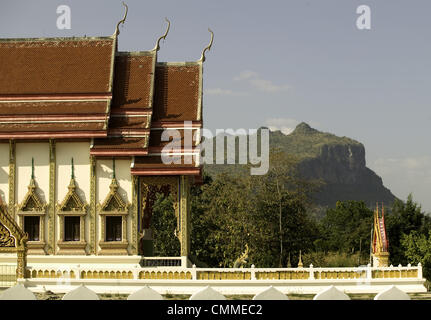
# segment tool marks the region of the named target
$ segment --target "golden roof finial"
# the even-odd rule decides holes
[[[116,30],[114,35],[117,36],[120,34],[119,28],[120,24],[124,24],[125,20],[126,20],[128,11],[128,7],[127,4],[124,3],[124,0],[122,3],[125,8],[125,12],[122,20],[121,20],[117,23]]]
[[[209,43],[207,47],[206,46],[202,52],[201,57],[199,61],[204,62],[206,58],[205,57],[205,53],[206,51],[211,49],[213,42],[214,34],[213,32],[209,27],[208,30],[211,34],[211,38]]]
[[[156,42],[156,44],[153,50],[156,51],[158,51],[160,48],[160,44],[159,46],[161,39],[165,40],[166,36],[167,36],[170,29],[170,24],[171,24],[169,20],[165,16],[165,20],[168,24],[167,28],[164,34],[165,35],[160,36]]]

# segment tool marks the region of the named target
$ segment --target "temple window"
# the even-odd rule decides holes
[[[40,241],[40,216],[25,216],[24,219],[24,230],[28,235],[28,240],[31,241]]]
[[[35,169],[34,160],[32,157],[31,162],[31,175],[30,182],[28,186],[28,190],[22,201],[17,206],[18,223],[28,235],[28,248],[30,254],[46,254],[45,249],[45,219],[47,204],[45,203],[40,195],[40,190],[36,182],[35,175]]]
[[[57,214],[59,217],[59,224],[60,236],[57,244],[60,250],[57,252],[60,254],[85,254],[87,251],[87,243],[85,237],[85,220],[87,213],[87,209],[88,205],[81,199],[78,193],[74,172],[73,157],[71,163],[72,172],[71,179],[68,188],[68,192],[62,202],[57,205]]]
[[[102,204],[99,203],[97,207],[101,225],[101,232],[98,244],[100,248],[97,254],[128,254],[127,247],[128,249],[127,232],[127,218],[129,209],[129,205],[123,199],[119,191],[120,187],[115,176],[115,161],[113,158],[113,170],[111,183],[109,187],[110,190]]]
[[[122,239],[122,217],[120,216],[107,216],[106,219],[106,241],[121,241]]]
[[[64,241],[80,241],[80,219],[82,219],[78,216],[67,216],[65,217],[64,218]]]

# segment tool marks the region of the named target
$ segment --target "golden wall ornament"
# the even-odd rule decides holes
[[[180,208],[179,212],[180,218],[180,224],[179,228],[180,232],[179,237],[181,245],[181,256],[188,256],[190,253],[190,228],[191,230],[190,221],[190,202],[189,197],[190,199],[190,182],[188,176],[180,176]]]
[[[0,236],[2,240],[0,243],[0,252],[10,253],[17,252],[17,268],[16,272],[19,279],[26,277],[27,258],[27,242],[28,236],[20,227],[12,217],[7,213],[7,209],[0,196]]]
[[[32,157],[32,172],[30,181],[27,192],[22,202],[18,205],[16,211],[19,218],[19,224],[24,230],[24,225],[25,217],[32,216],[39,217],[39,240],[31,241],[28,242],[28,248],[31,254],[44,254],[46,253],[44,249],[46,244],[45,239],[45,219],[46,209],[48,205],[41,200],[37,192],[37,187],[34,174],[34,160]]]
[[[138,242],[139,244],[138,234],[137,229],[138,231],[138,215],[139,217],[138,211],[139,207],[138,202],[139,182],[139,178],[136,176],[132,175],[132,205],[130,210],[131,214],[132,224],[132,242],[130,243],[131,247],[131,253],[135,255],[138,255]]]
[[[55,193],[56,171],[56,156],[55,143],[54,139],[49,141],[50,155],[50,162],[49,167],[50,165],[49,178],[49,196],[48,219],[48,229],[47,250],[48,254],[55,254]]]
[[[4,225],[0,223],[0,247],[14,247],[16,246],[16,242],[10,231]]]
[[[127,236],[127,216],[129,213],[129,206],[122,198],[118,191],[119,186],[115,176],[115,160],[113,160],[113,175],[110,186],[110,190],[102,204],[98,204],[97,209],[100,217],[101,227],[101,237],[99,241],[99,245],[101,249],[98,254],[128,254],[127,249],[128,245]],[[120,216],[122,221],[122,237],[121,241],[107,241],[106,236],[106,219],[109,217],[114,217],[116,216]]]
[[[60,204],[57,204],[57,214],[60,218],[59,222],[60,236],[57,243],[60,249],[60,254],[86,254],[87,241],[85,239],[85,217],[87,214],[88,205],[83,201],[82,201],[77,192],[77,188],[74,174],[73,157],[72,160],[72,170],[71,179],[68,188],[68,192],[63,200]],[[65,241],[64,229],[65,227],[65,216],[74,216],[80,218],[80,241]]]
[[[15,193],[16,171],[16,159],[15,161],[16,148],[15,141],[13,140],[9,140],[9,176],[8,180],[9,190],[9,199],[8,203],[9,205],[8,210],[12,217],[15,217]]]
[[[89,246],[90,246],[89,250],[91,254],[96,254],[96,217],[96,178],[97,180],[96,173],[96,160],[94,156],[90,156],[90,211],[89,209],[90,217],[90,242]]]

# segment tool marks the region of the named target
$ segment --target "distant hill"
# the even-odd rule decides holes
[[[338,200],[363,200],[368,206],[373,207],[378,201],[390,206],[396,198],[383,184],[382,179],[374,172],[366,166],[365,157],[365,149],[362,143],[346,137],[339,137],[330,133],[321,132],[312,128],[307,123],[300,123],[291,134],[286,135],[279,131],[270,131],[270,147],[277,147],[289,154],[293,154],[300,159],[299,170],[302,177],[309,179],[321,179],[326,183],[314,196],[315,203],[322,207],[333,207]],[[205,165],[204,170],[211,175],[226,171],[231,172],[243,171],[248,174],[242,165]]]

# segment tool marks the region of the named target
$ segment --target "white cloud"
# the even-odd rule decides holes
[[[419,156],[417,157],[393,158],[380,158],[374,161],[374,166],[380,170],[385,173],[389,173],[396,172],[400,170],[406,171],[411,174],[415,174],[422,175],[424,179],[424,174],[429,175],[431,180],[431,156]]]
[[[233,91],[229,89],[215,88],[210,88],[205,90],[205,94],[207,95],[211,95],[228,96],[242,96],[247,94],[244,94],[246,93]]]
[[[290,134],[295,128],[299,122],[299,121],[294,119],[288,118],[270,118],[265,121],[265,125],[272,131],[276,131],[279,130],[286,135]]]
[[[275,85],[271,80],[262,79],[258,73],[250,70],[242,71],[238,76],[234,77],[234,81],[245,81],[255,88],[261,91],[270,93],[281,92],[289,90],[291,88],[288,84]]]
[[[429,190],[431,190],[431,156],[424,156],[409,157],[397,158],[379,158],[369,165],[375,172],[383,178],[384,183],[395,195],[400,196],[402,200],[406,199],[408,194],[412,193],[415,201],[416,201],[423,205],[423,209],[431,212],[431,199],[429,196]]]

